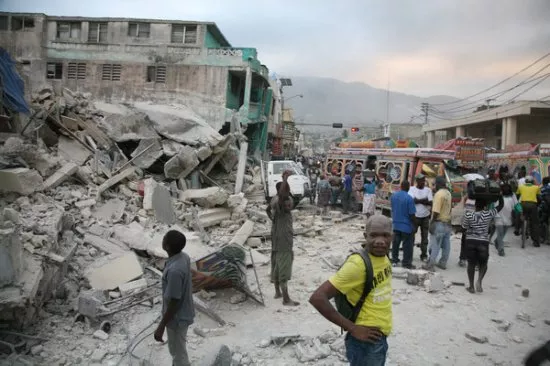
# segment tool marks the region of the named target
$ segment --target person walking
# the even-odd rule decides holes
[[[350,210],[351,208],[352,210],[353,191],[352,180],[349,170],[345,170],[345,175],[342,181],[343,187],[342,198],[343,214],[348,214]]]
[[[338,172],[334,169],[329,179],[329,183],[331,187],[332,192],[331,199],[331,204],[333,208],[336,206],[339,197],[341,193],[341,191],[342,179],[338,176]]]
[[[284,306],[296,306],[300,304],[290,298],[288,290],[288,282],[291,278],[294,257],[293,252],[293,236],[292,201],[285,185],[288,185],[287,179],[290,173],[286,170],[283,174],[283,181],[278,183],[277,193],[272,199],[266,210],[268,216],[272,221],[271,237],[272,241],[271,264],[271,278],[275,288],[275,300],[282,297]]]
[[[534,247],[540,247],[540,239],[538,209],[538,203],[541,191],[539,186],[534,185],[534,178],[528,175],[525,179],[525,184],[519,186],[517,192],[522,206],[524,218],[529,220],[530,228],[530,234]]]
[[[518,203],[516,196],[512,193],[511,187],[508,183],[504,183],[501,187],[503,198],[504,205],[496,217],[495,221],[496,227],[496,234],[495,245],[498,252],[499,256],[505,256],[504,245],[504,237],[505,237],[509,227],[513,226],[513,219],[514,209]]]
[[[366,214],[367,218],[375,214],[376,206],[376,189],[379,182],[374,172],[368,171],[365,178],[365,182],[363,188],[363,202],[362,213]]]
[[[186,244],[186,238],[184,234],[175,230],[170,230],[165,234],[162,244],[163,249],[167,252],[168,256],[163,272],[162,279],[162,293],[163,301],[161,321],[154,333],[154,339],[159,342],[164,342],[163,337],[166,329],[168,340],[168,345],[169,351],[172,357],[172,364],[175,366],[191,366],[186,348],[186,339],[189,326],[193,323],[195,315],[192,291],[192,278],[190,257],[182,251]]]
[[[392,220],[394,233],[392,247],[392,264],[396,267],[399,263],[399,251],[401,243],[403,243],[403,256],[402,267],[410,269],[417,268],[411,264],[413,260],[414,239],[413,234],[415,223],[415,216],[416,210],[413,198],[408,193],[411,184],[406,180],[401,183],[401,190],[392,194],[391,199]]]
[[[317,186],[318,193],[317,204],[321,211],[321,215],[328,215],[328,208],[330,201],[332,193],[331,187],[325,175],[321,175],[321,176]]]
[[[466,234],[466,254],[468,262],[467,271],[469,282],[469,286],[467,289],[470,293],[483,292],[482,282],[488,268],[489,248],[489,227],[492,221],[496,216],[504,207],[504,201],[502,196],[499,196],[499,202],[497,208],[487,209],[487,203],[485,200],[476,198],[475,208],[475,212],[466,212],[463,217],[462,227]],[[476,265],[479,269],[478,280],[474,289],[474,280]]]
[[[430,226],[429,251],[430,249],[428,263],[422,267],[433,272],[435,266],[445,270],[450,253],[450,237],[452,229],[451,224],[451,219],[452,199],[451,194],[446,185],[446,178],[442,176],[438,176],[435,181],[436,189],[436,193],[433,198],[432,211]],[[441,249],[441,258],[437,261]]]
[[[421,253],[420,257],[422,261],[426,261],[428,257],[427,249],[428,245],[429,225],[431,212],[431,208],[433,200],[433,194],[431,189],[425,186],[426,180],[424,174],[419,174],[415,177],[416,181],[416,186],[411,187],[408,193],[414,200],[416,211],[415,218],[416,216],[416,223],[414,233],[415,236],[419,228],[421,232],[421,244],[420,242]]]
[[[374,215],[367,219],[365,230],[366,244],[365,253],[350,255],[338,272],[325,282],[311,295],[309,302],[323,317],[347,332],[345,339],[346,352],[347,358],[351,366],[384,366],[388,349],[387,338],[390,334],[392,329],[392,269],[387,254],[392,238],[392,223],[387,217],[380,215]],[[338,295],[344,295],[350,306],[354,307],[355,320],[351,320],[340,313],[332,304],[330,300]],[[370,261],[373,278],[372,284],[367,284],[368,271],[366,260]],[[360,305],[363,291],[368,287],[370,290]]]
[[[461,244],[459,258],[459,266],[461,267],[465,267],[467,262],[466,253],[466,236],[464,230],[461,235]],[[468,195],[464,196],[464,212],[474,212],[475,210],[475,200],[471,199],[470,199]]]

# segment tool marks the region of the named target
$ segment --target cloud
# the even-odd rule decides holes
[[[385,89],[389,71],[392,89],[424,96],[439,94],[467,96],[487,87],[512,74],[550,50],[548,43],[550,36],[550,0],[501,0],[497,2],[486,0],[397,0],[388,1],[368,0],[280,0],[276,2],[243,0],[110,0],[96,0],[92,2],[78,2],[67,0],[4,0],[6,11],[42,12],[53,15],[107,16],[198,20],[215,21],[234,46],[257,47],[261,61],[278,74],[329,77],[349,81],[360,81]],[[550,95],[550,81],[537,86],[530,95]],[[517,82],[531,75],[527,72],[512,82]],[[550,57],[539,65],[550,63]]]

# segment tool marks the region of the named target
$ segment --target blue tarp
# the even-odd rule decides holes
[[[2,81],[3,93],[3,102],[6,108],[14,112],[29,113],[29,108],[24,97],[24,83],[23,81],[17,72],[14,61],[6,50],[0,47],[0,76]]]

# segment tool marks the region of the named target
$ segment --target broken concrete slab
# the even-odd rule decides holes
[[[169,140],[165,139],[167,140],[162,140],[162,148],[165,156],[172,157],[180,153],[183,149],[184,145],[175,141]]]
[[[132,281],[119,285],[119,289],[121,296],[125,296],[129,295],[134,292],[146,288],[148,284],[146,279],[142,278],[137,280]]]
[[[195,149],[189,146],[184,146],[180,152],[165,163],[164,168],[164,173],[167,178],[175,179],[184,178],[188,176],[200,163],[196,153]]]
[[[148,211],[153,209],[153,201],[152,199],[155,188],[158,184],[153,178],[148,178],[143,181],[144,196],[143,201],[143,210],[144,208],[147,212]]]
[[[29,195],[38,191],[42,191],[44,186],[43,179],[36,170],[25,168],[10,168],[0,170],[0,192],[13,192],[25,195]]]
[[[84,200],[75,202],[75,207],[82,209],[82,208],[94,206],[97,202],[96,199],[92,198],[90,199]]]
[[[100,195],[105,191],[118,183],[124,179],[128,178],[129,177],[135,173],[135,169],[134,167],[131,167],[127,168],[121,172],[110,178],[102,184],[97,188],[97,194]]]
[[[212,154],[212,149],[208,146],[203,146],[196,150],[197,156],[201,162],[204,161],[209,158]]]
[[[133,159],[133,164],[143,169],[148,169],[164,154],[160,139],[158,137],[153,139],[145,139],[141,140],[136,149],[130,154]]]
[[[221,345],[215,353],[211,352],[200,362],[200,366],[231,366],[232,362],[232,355],[229,347],[225,345]]]
[[[223,139],[221,135],[214,129],[210,125],[207,121],[192,111],[189,107],[182,105],[175,107],[163,105],[157,105],[144,102],[134,102],[135,109],[148,115],[157,133],[169,139],[192,146],[204,145],[215,146],[219,144]]]
[[[247,220],[236,233],[232,239],[231,240],[229,244],[236,244],[242,246],[244,245],[254,230],[254,222],[250,220]]]
[[[46,190],[55,188],[66,180],[71,176],[76,173],[78,169],[78,165],[72,162],[69,162],[62,167],[58,170],[51,176],[44,181],[44,189]]]
[[[101,123],[109,137],[117,142],[122,142],[134,140],[141,140],[145,139],[158,138],[158,134],[155,130],[154,126],[147,115],[143,113],[135,111],[125,106],[121,105],[102,103],[95,103],[96,107],[105,112],[105,116]]]
[[[75,140],[68,138],[64,136],[60,136],[58,144],[58,154],[66,160],[74,163],[80,166],[84,164],[92,154],[91,152]]]
[[[143,270],[135,253],[131,252],[127,252],[119,255],[110,255],[96,260],[86,271],[85,275],[90,283],[91,287],[97,290],[111,290],[116,288],[123,284],[143,276]]]
[[[233,145],[230,145],[228,149],[223,154],[219,162],[223,169],[228,173],[230,173],[237,164],[239,161],[239,156],[240,152],[238,148]]]
[[[154,189],[152,197],[152,202],[156,220],[159,222],[170,225],[174,224],[176,220],[176,215],[174,209],[170,192],[167,188],[161,185],[157,185]]]
[[[189,189],[185,191],[181,192],[179,200],[183,201],[187,201],[192,202],[202,207],[207,208],[211,208],[217,206],[224,205],[227,201],[229,196],[228,192],[221,188],[217,187],[211,187],[203,189]]]
[[[135,221],[134,221],[127,225],[115,225],[113,228],[113,237],[117,240],[125,244],[130,248],[136,250],[140,250],[147,251],[151,240],[151,237],[145,231],[142,225]]]
[[[219,225],[222,221],[231,219],[231,213],[228,209],[224,208],[213,208],[211,209],[201,210],[198,214],[198,218],[202,227],[207,228],[212,226]]]
[[[99,250],[109,254],[121,254],[126,252],[123,247],[112,242],[108,240],[93,234],[85,233],[83,242],[90,245]]]
[[[114,223],[120,221],[125,211],[126,206],[126,202],[116,198],[108,201],[96,207],[92,214],[94,218],[101,222],[106,223]]]
[[[424,286],[428,292],[432,293],[437,292],[439,292],[445,289],[445,285],[442,278],[441,279],[441,275],[435,274],[434,274],[424,281]]]

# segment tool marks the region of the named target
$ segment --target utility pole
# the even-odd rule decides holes
[[[429,103],[421,103],[421,109],[424,114],[424,123],[427,124],[428,122],[428,121]]]

